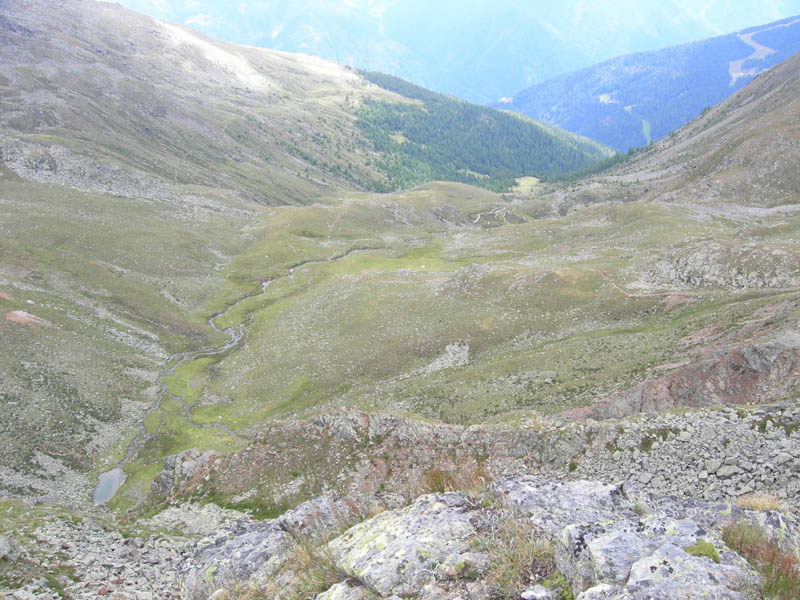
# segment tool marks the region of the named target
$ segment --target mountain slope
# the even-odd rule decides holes
[[[59,20],[49,43],[25,3],[3,4],[4,28],[19,43],[5,46],[4,160],[29,181],[4,169],[0,191],[4,203],[0,308],[4,341],[2,399],[9,411],[8,431],[39,434],[2,436],[2,486],[15,495],[88,502],[94,476],[117,467],[128,478],[109,504],[124,510],[143,500],[165,456],[193,448],[222,452],[242,447],[266,420],[350,409],[390,411],[466,424],[578,413],[606,401],[616,416],[643,406],[703,405],[749,399],[714,386],[759,390],[758,401],[782,400],[791,392],[796,348],[788,329],[798,316],[796,277],[798,224],[792,207],[797,58],[775,68],[694,124],[602,177],[568,186],[523,186],[503,195],[457,183],[432,183],[390,194],[367,193],[343,176],[322,183],[343,155],[327,162],[326,144],[342,144],[344,154],[380,182],[379,155],[351,142],[360,134],[358,108],[382,101],[413,107],[446,100],[390,78],[382,83],[407,95],[373,86],[354,72],[313,59],[231,47],[198,38],[175,44],[173,28],[97,3],[78,20]],[[676,398],[650,398],[644,380],[684,382],[690,373],[710,384]],[[728,196],[696,205],[702,186],[736,176]],[[152,78],[154,88],[135,103],[130,83]],[[166,107],[165,124],[146,112],[155,97]],[[760,227],[745,227],[752,210],[783,203],[779,210],[757,210]],[[133,196],[127,198],[71,189],[65,183]],[[129,35],[115,37],[105,25],[112,16]],[[713,264],[715,278],[688,271],[698,264]],[[714,242],[713,260],[701,260],[702,240]],[[388,128],[391,134],[425,146],[406,129]],[[266,97],[280,107],[258,122]],[[316,146],[311,129],[317,125],[331,138]],[[90,92],[84,86],[105,76],[107,87]],[[744,197],[748,176],[762,196]],[[252,87],[263,80],[281,92],[259,92]],[[75,18],[78,3],[57,9]],[[745,239],[752,253],[731,253]],[[748,368],[744,356],[765,357]],[[91,77],[82,65],[94,55]],[[186,169],[170,180],[174,163]],[[127,42],[138,49],[116,53]],[[229,115],[231,128],[217,127]]]
[[[156,2],[149,0],[123,0],[121,4],[163,19],[183,23],[215,37],[250,45],[314,54],[362,69],[390,73],[426,87],[484,104],[550,78],[616,56],[655,49],[731,32],[765,20],[776,20],[798,12],[792,0],[771,0],[757,4],[725,0],[699,1],[671,0],[655,3],[644,3],[633,0],[606,0],[590,2],[583,0],[541,0],[533,4],[505,0],[465,4],[451,0],[434,3],[418,0],[364,0],[248,3],[246,20],[242,18],[237,4],[203,0]]]
[[[364,191],[337,170],[336,143],[378,183],[386,183],[366,138],[358,145],[360,109],[380,102],[460,113],[464,104],[413,88],[405,98],[326,62],[258,53],[244,65],[263,65],[283,88],[268,121],[251,120],[266,96],[237,86],[248,49],[207,45],[153,43],[165,58],[139,44],[172,30],[150,20],[126,30],[124,13],[101,3],[57,5],[58,14],[78,18],[48,35],[27,9],[47,4],[2,3],[3,33],[19,42],[2,48],[4,81],[3,137],[11,170],[0,165],[0,568],[0,595],[14,597],[98,596],[232,598],[273,596],[322,599],[367,594],[386,575],[383,593],[417,594],[426,600],[461,595],[518,597],[531,578],[514,575],[505,591],[481,565],[509,566],[533,532],[528,518],[510,530],[499,497],[540,512],[543,498],[568,532],[576,530],[570,500],[577,495],[595,532],[621,570],[604,575],[634,594],[653,591],[650,553],[666,531],[687,531],[708,510],[707,536],[721,517],[742,516],[786,534],[797,510],[800,430],[800,223],[797,198],[799,57],[773,68],[700,119],[602,175],[565,185],[524,180],[503,194],[455,182],[433,182],[387,194]],[[356,556],[380,557],[367,570],[314,544],[323,508],[341,533],[374,507],[396,509],[424,492],[471,488],[471,501],[454,494],[427,497],[342,533]],[[115,81],[107,61],[129,62],[128,79],[160,78],[159,86],[135,102],[124,84],[88,92],[87,48],[102,50],[91,68]],[[575,595],[585,592],[584,559],[557,564],[550,545],[535,576]],[[728,567],[689,553],[696,538],[669,535],[681,564],[708,582]],[[530,484],[533,473],[559,480],[598,477],[612,484]],[[395,143],[428,145],[405,126],[387,128]],[[731,505],[757,500],[790,512],[746,513]],[[631,580],[626,557],[634,538],[644,570]],[[273,517],[319,494],[346,496],[346,500],[315,499],[275,520],[256,522],[246,516]],[[166,125],[144,111],[154,97],[168,108]],[[412,545],[421,539],[445,541],[446,551],[430,553]],[[481,495],[488,479],[504,475],[498,498]],[[653,523],[652,538],[636,539],[630,523]],[[682,571],[663,569],[669,597],[685,597],[671,586]],[[181,162],[200,184],[164,174]],[[744,566],[715,536],[713,552]],[[264,139],[271,162],[246,153]],[[222,114],[242,126],[227,133],[216,128]],[[614,511],[599,516],[583,495]],[[140,54],[112,50],[134,42]],[[313,141],[316,124],[331,138]]]
[[[493,105],[509,109],[600,141],[622,152],[634,147],[640,147],[660,138],[699,115],[703,109],[717,104],[750,81],[754,75],[777,64],[800,50],[800,16],[744,30],[738,33],[665,49],[620,57],[545,81],[517,93],[510,100]]]
[[[746,87],[721,104],[708,110],[701,116],[639,155],[634,162],[619,169],[620,176],[628,181],[635,177],[646,182],[648,198],[691,205],[703,205],[709,210],[723,210],[728,205],[732,211],[736,206],[753,207],[753,215],[764,209],[791,214],[800,202],[800,176],[795,167],[800,159],[800,127],[797,118],[800,113],[800,52],[782,63],[759,75]]]
[[[590,158],[596,161],[612,158],[612,152],[607,148],[588,139],[518,117],[510,113],[497,111],[431,92],[392,76],[378,73],[362,73],[364,77],[383,88],[421,102],[416,106],[367,100],[357,109],[358,120],[356,124],[384,157],[380,167],[389,177],[389,189],[406,188],[433,180],[459,181],[503,192],[514,185],[515,180],[528,174],[536,174],[539,178],[556,177],[588,166]]]
[[[232,45],[104,3],[50,3],[13,0],[0,6],[4,43],[0,51],[0,98],[3,130],[0,146],[4,163],[18,173],[42,181],[61,182],[91,190],[133,196],[174,198],[203,192],[220,197],[232,194],[266,204],[301,204],[340,188],[395,189],[400,182],[387,182],[390,175],[381,165],[382,155],[355,124],[358,109],[365,100],[407,105],[413,101],[375,87],[351,69],[313,57]],[[546,143],[544,162],[530,165],[531,147],[516,148],[506,160],[515,177],[567,171],[584,166],[608,151],[599,147],[577,146],[568,135],[559,137],[527,121],[516,120],[513,128]],[[420,159],[433,179],[453,172],[436,166],[437,157],[425,153]],[[474,142],[497,154],[502,140],[478,139]],[[452,128],[452,123],[431,123],[431,127]],[[495,112],[492,119],[509,119]],[[104,24],[114,22],[112,32]]]
[[[309,263],[324,271],[335,267],[354,276],[371,267],[439,265],[437,236],[503,204],[498,195],[461,185],[443,184],[378,201],[362,189],[399,187],[381,164],[399,153],[377,151],[362,129],[367,103],[386,110],[415,109],[433,100],[450,112],[478,111],[481,123],[424,121],[427,128],[445,130],[450,141],[485,121],[500,132],[511,130],[525,141],[514,149],[519,162],[505,152],[502,172],[469,174],[446,157],[417,153],[415,164],[428,176],[452,176],[491,185],[553,165],[534,164],[529,140],[544,141],[579,166],[609,151],[600,146],[510,115],[414,89],[426,98],[408,98],[374,85],[352,70],[317,58],[229,45],[103,2],[45,2],[14,0],[0,3],[0,145],[2,161],[0,168],[0,335],[4,343],[0,397],[6,417],[0,424],[0,484],[7,493],[73,504],[87,503],[95,475],[124,461],[131,498],[141,494],[163,455],[197,445],[226,451],[242,445],[248,419],[281,412],[287,401],[280,392],[272,403],[206,401],[195,387],[213,366],[240,350],[249,296],[258,307],[262,282],[283,278],[292,268]],[[474,139],[490,167],[503,140]],[[277,280],[268,292],[287,287],[290,297],[304,298],[304,286]],[[289,397],[305,393],[301,377],[289,380]],[[268,205],[312,205],[307,211],[273,211]],[[371,125],[371,131],[399,136],[402,130]]]

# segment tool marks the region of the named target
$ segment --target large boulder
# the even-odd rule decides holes
[[[384,597],[394,594],[404,597],[414,597],[427,585],[467,568],[479,570],[485,565],[486,556],[472,551],[468,543],[477,533],[470,519],[477,515],[475,507],[462,495],[455,493],[423,495],[409,506],[400,510],[385,512],[352,528],[328,544],[332,558],[343,571],[364,582]]]
[[[350,508],[337,499],[322,497],[308,501],[276,519],[257,522],[249,519],[241,519],[213,535],[203,539],[196,545],[193,557],[185,564],[181,574],[183,597],[191,600],[208,598],[218,589],[234,586],[262,587],[269,579],[277,574],[289,558],[300,536],[304,539],[313,542],[326,537],[326,533],[339,526]]]

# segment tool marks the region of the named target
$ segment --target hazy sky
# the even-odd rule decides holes
[[[654,49],[715,36],[800,14],[800,0],[490,0],[233,0],[118,0],[127,7],[171,22],[181,23],[218,38],[243,44],[312,53],[353,66],[392,73],[432,88],[485,103],[512,94],[538,81],[622,54]]]
[[[405,4],[416,11],[416,0],[328,0],[324,1],[260,0],[244,0],[220,2],[216,0],[118,0],[120,4],[146,14],[195,26],[202,30],[233,30],[238,26],[243,32],[261,24],[265,27],[264,38],[268,38],[270,26],[279,24],[258,21],[289,9],[298,14],[322,7],[328,11],[356,11],[379,21],[387,9],[402,11]],[[662,4],[670,7],[669,19],[698,24],[711,35],[726,33],[750,26],[800,14],[800,0],[658,0]],[[643,14],[647,14],[646,5],[651,4],[650,0],[530,0],[526,2],[520,3],[529,10],[541,14],[543,19],[578,21],[588,19],[595,20],[598,27],[602,28],[610,24],[638,24]],[[502,7],[503,3],[465,0],[454,6],[454,10],[467,12],[480,10],[486,7]],[[439,11],[446,2],[427,2],[426,9],[432,12]]]

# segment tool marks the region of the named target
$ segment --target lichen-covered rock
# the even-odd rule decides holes
[[[256,588],[263,586],[267,580],[278,572],[289,557],[296,544],[296,536],[301,535],[312,541],[325,535],[326,531],[338,525],[348,509],[342,502],[332,498],[322,497],[307,502],[286,513],[277,519],[259,522],[243,519],[198,543],[193,557],[185,566],[181,574],[183,598],[207,598],[217,589],[233,585],[250,585]]]
[[[473,554],[467,542],[477,533],[470,519],[476,514],[475,509],[464,496],[454,493],[423,495],[411,505],[401,510],[385,512],[352,528],[329,543],[328,547],[335,562],[344,572],[352,574],[384,596],[395,594],[405,597],[418,594],[426,584],[433,583],[441,566],[481,562],[484,557]]]
[[[723,600],[746,600],[748,596],[739,590],[754,585],[759,581],[754,571],[746,566],[718,564],[706,557],[693,556],[677,546],[667,543],[652,554],[636,562],[631,568],[630,576],[627,583],[623,589],[628,597],[638,600],[674,600],[682,598],[705,598]]]
[[[238,583],[246,583],[257,573],[263,577],[269,577],[279,570],[295,542],[291,535],[282,529],[276,521],[255,522],[243,521],[211,538],[200,543],[202,549],[194,558],[182,574],[182,597],[190,599],[206,599],[217,589]]]
[[[549,536],[554,549],[555,566],[579,600],[691,600],[698,598],[745,600],[743,591],[759,584],[759,577],[741,556],[726,546],[721,537],[722,526],[732,521],[746,520],[759,525],[768,537],[778,536],[793,548],[800,548],[797,524],[793,517],[775,511],[753,512],[720,503],[708,503],[684,497],[657,496],[640,484],[613,485],[594,481],[553,481],[541,476],[520,476],[494,482],[488,487],[495,500],[491,505],[476,503],[457,493],[423,495],[406,508],[386,511],[351,527],[331,540],[331,532],[341,525],[342,503],[325,497],[307,503],[277,519],[261,523],[244,521],[217,537],[202,541],[184,573],[184,598],[207,598],[218,588],[241,586],[274,590],[289,589],[299,581],[296,562],[288,560],[300,539],[310,540],[326,570],[338,582],[326,590],[318,589],[307,592],[315,600],[366,600],[376,597],[427,600],[487,600],[497,594],[486,574],[494,538],[486,535],[502,519],[514,519],[529,525],[531,537]],[[535,584],[544,582],[543,573],[541,582],[533,580],[524,597],[547,597]]]
[[[317,595],[314,600],[370,600],[371,596],[368,591],[362,587],[352,585],[347,582],[342,582],[336,584],[323,593]]]
[[[666,544],[681,548],[695,547],[699,541],[713,547],[722,565],[747,570],[746,563],[734,553],[720,553],[715,549],[724,547],[718,536],[707,532],[691,519],[676,521],[657,515],[648,515],[643,518],[634,520],[624,518],[619,521],[571,524],[564,529],[557,545],[556,564],[576,593],[599,584],[624,585],[629,579],[633,565]]]
[[[724,504],[709,504],[687,499],[651,497],[634,487],[630,496],[623,487],[588,481],[553,482],[540,477],[527,477],[495,482],[489,488],[509,506],[529,518],[532,525],[547,533],[556,540],[556,565],[580,600],[643,600],[704,598],[737,599],[745,597],[738,591],[743,586],[757,583],[758,577],[751,567],[737,554],[726,548],[717,531],[711,529],[730,517],[733,511]],[[792,523],[774,517],[758,517],[763,522],[771,521],[774,530],[793,531]],[[706,555],[696,556],[696,547],[706,548]],[[747,518],[750,514],[738,509],[741,518]]]
[[[493,482],[488,488],[491,493],[501,498],[511,508],[530,518],[533,525],[553,536],[559,535],[562,529],[572,523],[606,521],[627,514],[634,517],[633,505],[624,494],[621,486],[592,481],[557,482],[540,476],[529,476]]]

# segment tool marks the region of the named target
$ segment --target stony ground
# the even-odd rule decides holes
[[[242,513],[221,510],[214,505],[201,506],[173,506],[148,520],[140,521],[128,529],[108,520],[108,513],[47,515],[37,526],[23,526],[0,537],[0,597],[16,600],[69,598],[78,599],[114,598],[120,600],[156,600],[181,597],[180,568],[194,552],[194,544],[199,537],[209,535],[230,523],[246,517]],[[34,520],[22,514],[19,522]]]
[[[758,512],[739,509],[724,503],[708,503],[648,493],[642,486],[612,485],[583,480],[561,483],[532,475],[494,481],[485,493],[467,496],[455,492],[423,495],[404,508],[385,511],[349,526],[353,506],[330,498],[319,498],[302,505],[277,519],[260,522],[241,520],[201,541],[180,568],[185,599],[256,597],[285,598],[309,597],[317,600],[410,597],[420,600],[512,598],[559,598],[568,593],[581,600],[605,598],[617,600],[694,598],[699,588],[709,597],[745,600],[756,587],[761,577],[721,539],[724,524],[747,521],[799,548],[800,530],[795,519],[777,511]],[[503,543],[522,553],[533,538],[541,545],[531,564],[541,561],[541,572],[528,571],[521,581],[503,582],[499,573]],[[514,526],[519,539],[509,541]]]
[[[151,502],[140,509],[159,512],[122,528],[103,515],[44,514],[7,504],[6,533],[0,540],[0,581],[8,598],[142,598],[246,598],[254,592],[277,598],[315,597],[322,600],[401,596],[427,600],[496,598],[498,581],[492,544],[502,544],[510,526],[526,527],[547,543],[552,573],[526,579],[530,599],[540,584],[569,586],[575,598],[644,598],[691,598],[692,586],[715,580],[712,597],[745,599],[760,577],[721,541],[723,525],[743,518],[773,532],[797,534],[800,458],[800,403],[793,401],[770,405],[645,414],[613,421],[565,423],[532,420],[498,428],[463,427],[417,421],[394,416],[351,414],[273,426],[241,453],[229,456],[193,451],[169,457],[153,485]],[[304,477],[298,487],[341,495],[312,498],[274,519],[254,520],[252,510],[266,490],[252,483],[260,480],[276,491],[278,471],[290,473],[283,488],[298,489],[291,479]],[[340,474],[304,469],[300,449],[322,457]],[[686,552],[699,541],[711,543],[721,558],[719,563]],[[216,504],[182,504],[184,498],[213,499],[243,510],[220,509]],[[430,490],[466,489],[465,494],[425,495]],[[766,511],[742,510],[766,502]],[[224,488],[233,480],[242,483],[239,488]],[[314,474],[327,485],[314,486]],[[509,544],[519,550],[520,538]],[[337,464],[340,451],[348,458]]]

